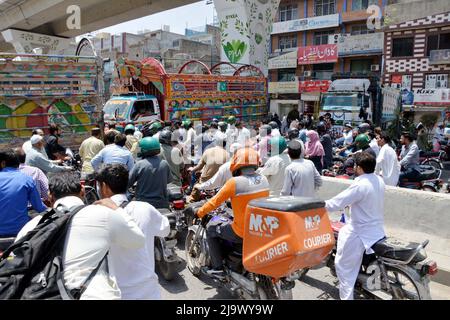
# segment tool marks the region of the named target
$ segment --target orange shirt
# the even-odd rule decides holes
[[[233,230],[239,237],[243,238],[244,230],[245,213],[247,205],[251,200],[259,198],[269,197],[269,184],[266,177],[258,174],[252,175],[244,175],[230,179],[221,189],[216,196],[206,202],[199,210],[197,214],[201,219],[208,214],[208,213],[217,208],[228,199],[231,199],[234,217],[232,225]]]

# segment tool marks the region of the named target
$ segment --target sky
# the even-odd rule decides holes
[[[186,23],[188,28],[204,26],[207,23],[212,24],[214,15],[215,13],[213,4],[207,6],[205,0],[189,5],[158,13],[153,15],[123,23],[100,30],[93,33],[101,32],[105,32],[113,34],[119,34],[123,32],[136,33],[140,30],[147,29],[151,31],[161,29],[163,25],[170,25],[170,31],[181,34],[185,34]]]

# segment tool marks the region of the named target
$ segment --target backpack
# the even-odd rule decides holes
[[[68,291],[64,285],[63,272],[63,261],[62,256],[67,232],[73,217],[86,206],[82,205],[68,212],[51,209],[44,214],[36,228],[29,232],[22,238],[7,249],[0,258],[0,299],[21,299],[25,300],[34,299],[66,300],[79,299],[103,263],[107,258],[108,252],[79,288]]]

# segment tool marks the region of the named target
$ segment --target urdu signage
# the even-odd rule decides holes
[[[298,49],[298,65],[310,64],[325,63],[337,62],[338,58],[338,52],[336,44],[330,44],[326,45],[322,45],[302,47]]]
[[[429,63],[430,65],[443,64],[450,64],[450,49],[446,49],[442,50],[433,50],[430,52]]]
[[[297,49],[296,51],[290,52],[273,58],[269,59],[268,64],[269,69],[277,69],[292,68],[296,68],[297,66]]]
[[[328,15],[309,18],[293,20],[281,22],[277,22],[273,24],[272,34],[278,34],[283,33],[303,31],[307,30],[316,29],[335,27],[339,26],[340,18],[340,14],[334,14],[332,15]]]
[[[383,39],[384,35],[381,31],[376,33],[359,35],[351,35],[341,34],[336,37],[333,35],[329,36],[329,43],[337,44],[338,52],[339,56],[346,56],[363,54],[376,53],[382,53],[383,49]]]

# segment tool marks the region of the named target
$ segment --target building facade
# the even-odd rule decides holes
[[[416,122],[420,120],[423,115],[429,113],[435,113],[439,119],[450,118],[450,88],[449,84],[450,64],[450,7],[448,12],[434,14],[385,26],[385,63],[383,80],[384,84],[401,90],[403,98],[403,111]]]
[[[386,3],[386,0],[282,0],[279,7],[271,38],[271,58],[269,62],[269,91],[271,95],[271,112],[278,113],[281,117],[294,108],[298,108],[300,112],[309,113],[317,113],[320,96],[320,92],[327,91],[332,75],[338,73],[368,74],[380,77],[382,68],[383,34],[379,23]],[[367,13],[369,6],[372,10]],[[372,5],[377,6],[374,10]]]

